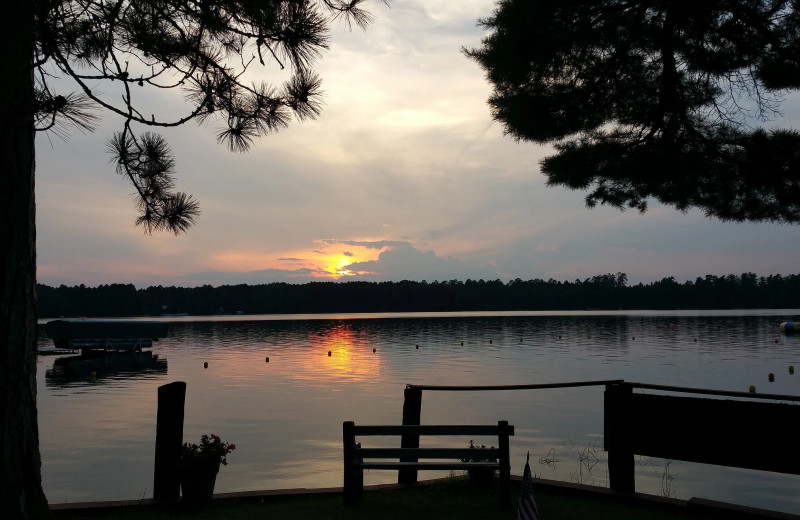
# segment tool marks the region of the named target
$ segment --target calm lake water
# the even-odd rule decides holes
[[[800,373],[789,375],[789,366],[800,368],[800,338],[780,335],[779,322],[800,320],[800,309],[770,311],[453,313],[370,315],[241,316],[168,318],[170,335],[150,349],[159,358],[139,366],[88,366],[52,356],[39,356],[37,363],[39,425],[44,488],[50,503],[147,498],[152,496],[157,387],[173,381],[187,382],[184,440],[197,442],[203,433],[214,433],[238,446],[218,475],[216,492],[342,485],[341,425],[346,419],[362,424],[400,424],[405,385],[505,385],[612,379],[746,392],[751,384],[764,393],[800,395]],[[511,441],[512,473],[521,475],[528,450],[534,474],[546,478],[607,486],[606,455],[603,450],[603,387],[485,392],[423,392],[422,424],[477,424],[508,420],[517,430]],[[700,497],[800,513],[800,477],[645,458],[637,458],[636,491],[681,498]],[[366,484],[396,481],[396,472],[375,471],[365,474]],[[51,341],[42,335],[39,347],[52,347]]]

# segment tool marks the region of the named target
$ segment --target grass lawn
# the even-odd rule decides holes
[[[356,505],[344,507],[340,493],[328,493],[262,497],[217,498],[207,505],[189,506],[181,504],[165,505],[134,505],[73,510],[59,509],[53,511],[56,520],[78,520],[101,519],[130,520],[156,519],[241,520],[259,519],[304,520],[385,519],[389,520],[456,519],[516,519],[519,482],[515,482],[512,508],[504,511],[499,505],[496,483],[488,488],[479,488],[466,479],[450,478],[412,488],[368,490]],[[635,519],[658,520],[700,519],[752,520],[765,517],[728,510],[722,511],[686,506],[684,502],[664,500],[639,500],[559,486],[535,485],[536,498],[541,520],[624,520]]]

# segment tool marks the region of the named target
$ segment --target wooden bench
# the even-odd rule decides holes
[[[343,422],[344,472],[344,488],[343,497],[345,505],[354,503],[361,495],[363,490],[363,470],[467,470],[474,469],[499,470],[501,508],[511,508],[510,475],[509,436],[514,435],[514,427],[506,421],[500,421],[495,425],[417,425],[395,426],[356,426],[353,421]],[[496,436],[498,440],[496,448],[480,448],[480,457],[489,460],[480,462],[461,462],[460,459],[476,459],[476,449],[467,447],[457,448],[422,448],[418,447],[394,448],[365,448],[356,442],[356,438],[369,436]]]

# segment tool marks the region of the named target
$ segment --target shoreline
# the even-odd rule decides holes
[[[800,520],[800,515],[694,497],[689,499],[679,499],[641,493],[625,494],[603,487],[535,478],[533,480],[535,494],[556,494],[567,499],[578,496],[589,497],[595,500],[623,503],[635,503],[659,509],[667,509],[685,513],[687,517],[698,515],[704,518],[717,518],[751,520],[771,519],[782,520]],[[308,496],[341,495],[343,491],[342,487],[330,487],[328,488],[295,488],[231,492],[214,494],[214,503],[220,505],[227,503],[254,502],[266,503],[275,500],[298,498]],[[181,506],[181,501],[161,502],[149,499],[49,504],[50,509],[56,518],[73,514],[106,514],[125,508],[143,508]],[[386,490],[400,490],[435,485],[453,479],[453,476],[421,481],[414,485],[392,484],[376,484],[364,486],[364,493]],[[514,497],[518,494],[522,477],[518,475],[511,475]]]

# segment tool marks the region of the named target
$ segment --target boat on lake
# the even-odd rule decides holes
[[[54,320],[46,323],[46,334],[52,339],[56,350],[67,351],[81,350],[85,355],[93,351],[113,352],[122,351],[132,351],[139,352],[143,349],[152,347],[153,343],[167,336],[168,328],[166,323],[149,321],[97,320]]]

